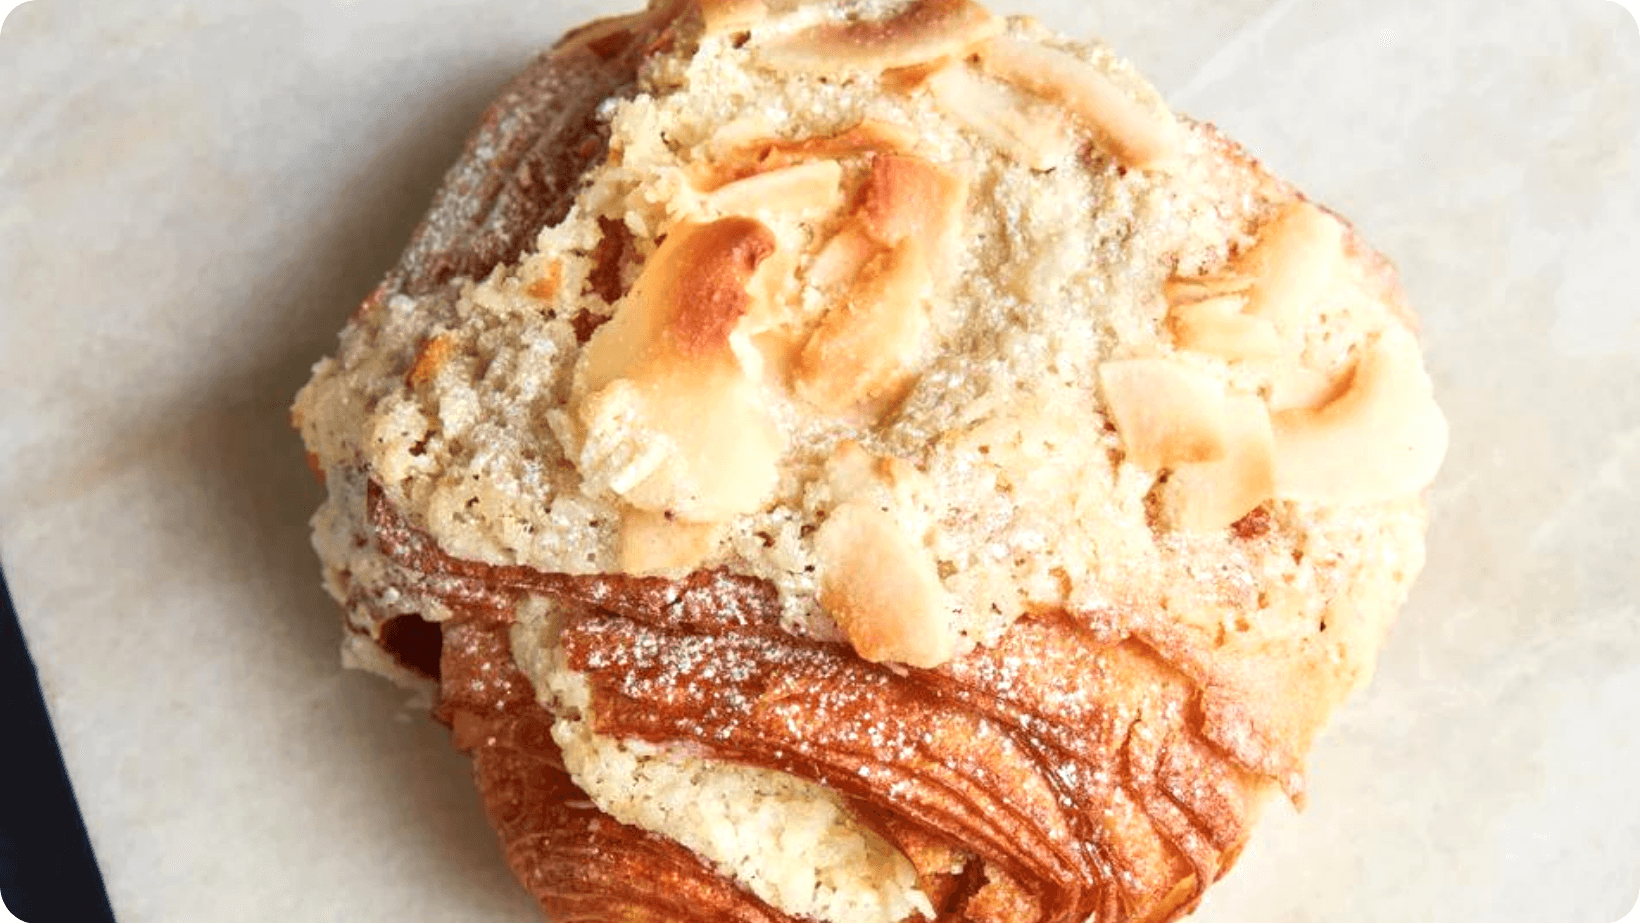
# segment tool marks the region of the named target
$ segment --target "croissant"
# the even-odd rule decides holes
[[[1343,220],[1274,177],[1211,126],[1181,117],[1110,51],[959,0],[656,0],[645,12],[584,26],[533,62],[491,106],[396,267],[357,310],[292,412],[328,498],[313,521],[327,589],[344,607],[346,662],[434,692],[434,714],[466,755],[511,869],[552,920],[1170,920],[1189,913],[1235,861],[1270,795],[1303,802],[1305,756],[1333,710],[1362,683],[1423,559],[1423,491],[1440,467],[1447,433],[1393,269]]]

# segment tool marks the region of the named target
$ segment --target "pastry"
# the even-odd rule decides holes
[[[346,611],[345,661],[430,690],[456,747],[466,753],[509,864],[552,920],[1143,920],[1179,918],[1231,867],[1270,795],[1302,801],[1304,756],[1332,711],[1362,683],[1423,559],[1423,491],[1439,469],[1447,434],[1393,268],[1344,220],[1274,177],[1210,125],[1178,116],[1111,51],[960,0],[657,0],[644,12],[583,27],[532,64],[491,108],[397,267],[359,308],[292,412],[328,498],[313,521],[327,588]]]

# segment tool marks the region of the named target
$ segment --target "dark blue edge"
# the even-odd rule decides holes
[[[0,568],[0,704],[0,810],[0,898],[11,915],[25,921],[113,922],[113,913],[59,749],[33,663],[27,651],[18,619]]]

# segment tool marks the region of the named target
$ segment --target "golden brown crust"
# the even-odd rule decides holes
[[[555,921],[785,921],[791,919],[744,892],[675,842],[615,821],[594,807],[570,779],[551,735],[552,715],[535,702],[528,679],[512,664],[504,623],[477,620],[450,624],[445,631],[439,717],[451,727],[453,744],[473,759],[474,776],[509,866]]]
[[[1195,902],[1244,842],[1262,799],[1265,782],[1211,737],[1205,689],[1174,656],[1182,647],[1137,619],[1109,612],[1020,621],[998,644],[935,670],[897,671],[864,662],[845,647],[802,641],[780,630],[775,595],[762,583],[706,572],[680,582],[613,576],[574,577],[455,561],[398,521],[378,492],[372,492],[376,540],[397,561],[428,576],[429,586],[450,586],[452,603],[472,599],[465,587],[476,581],[504,601],[528,593],[550,595],[569,611],[562,640],[571,665],[590,678],[599,733],[676,745],[724,759],[768,766],[823,783],[871,808],[861,817],[890,836],[909,824],[955,852],[978,857],[1001,875],[975,878],[969,894],[954,894],[941,919],[964,919],[969,898],[987,919],[1007,908],[1036,908],[1042,920],[1165,920]],[[462,684],[449,665],[462,654],[459,623],[446,630],[445,691],[488,688],[484,682]],[[505,625],[511,604],[469,611],[477,624]],[[684,663],[719,665],[709,678],[680,668]]]

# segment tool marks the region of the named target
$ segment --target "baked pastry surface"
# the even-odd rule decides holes
[[[438,678],[440,714],[474,771],[515,872],[554,919],[1160,919],[1183,915],[1233,862],[1268,794],[1302,798],[1302,759],[1332,710],[1369,676],[1376,651],[1423,560],[1422,490],[1440,465],[1446,434],[1393,271],[1347,224],[1275,178],[1211,127],[1178,117],[1111,52],[957,0],[669,3],[579,30],[532,65],[492,108],[400,263],[353,317],[293,411],[329,497],[314,523],[328,588],[347,610],[347,660],[409,683]]]

